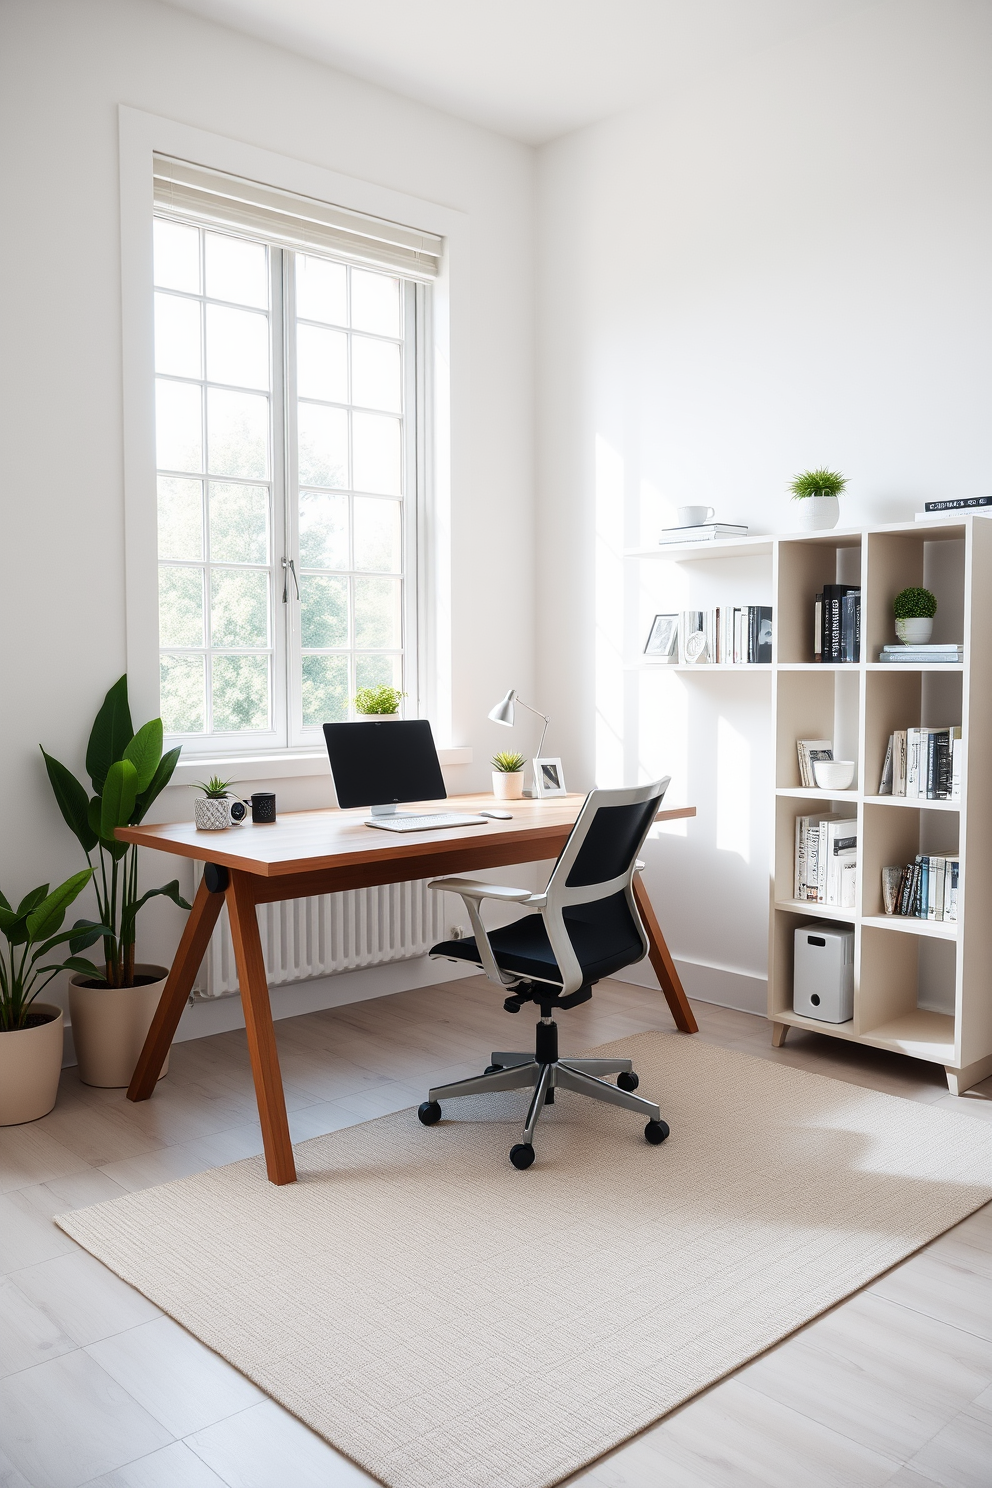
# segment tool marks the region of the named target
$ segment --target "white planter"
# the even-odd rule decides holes
[[[927,644],[932,636],[933,622],[932,617],[913,617],[895,620],[895,629],[898,640],[904,644],[914,645]]]
[[[60,1008],[35,1001],[31,1006],[30,1012],[50,1015],[49,1021],[26,1029],[0,1033],[0,1127],[33,1121],[47,1114],[55,1106],[63,1055],[63,1015]]]
[[[522,798],[523,788],[524,770],[512,772],[492,771],[492,786],[494,796],[498,799],[506,800]]]
[[[380,713],[372,714],[358,714],[355,721],[374,722],[400,721],[401,716],[399,712],[389,714],[384,714]]]
[[[134,973],[154,978],[145,984],[129,988],[113,988],[97,985],[82,975],[72,976],[69,985],[70,1018],[81,1081],[89,1085],[106,1088],[119,1088],[129,1085],[168,976],[168,970],[160,966],[137,964]],[[159,1078],[168,1073],[169,1060],[167,1056]]]
[[[229,810],[229,799],[223,798],[197,797],[194,802],[194,821],[197,829],[206,831],[227,829],[231,824]]]
[[[839,498],[835,496],[815,496],[795,499],[794,504],[797,510],[797,519],[800,530],[812,531],[830,529],[837,525],[840,515]]]

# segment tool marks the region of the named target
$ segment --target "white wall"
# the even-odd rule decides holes
[[[6,314],[0,389],[3,539],[0,545],[0,707],[4,818],[0,849],[0,885],[10,898],[45,879],[55,882],[81,866],[79,849],[58,816],[38,751],[39,742],[81,773],[86,734],[105,690],[125,668],[118,105],[122,103],[455,208],[468,216],[470,236],[470,361],[453,370],[463,458],[453,472],[453,743],[474,746],[475,764],[450,771],[449,790],[467,790],[488,783],[487,755],[514,737],[485,720],[489,707],[512,684],[532,692],[531,224],[533,156],[521,145],[152,0],[7,0],[0,17],[0,195],[7,221],[0,243]],[[183,920],[174,906],[155,902],[141,921],[139,959],[169,959]],[[304,779],[274,784],[282,807],[323,804],[331,799],[327,781]],[[189,815],[188,791],[163,796],[160,818]],[[146,885],[174,875],[176,862],[159,859],[143,870]]]
[[[704,502],[758,532],[787,530],[793,522],[784,487],[794,471],[825,462],[850,476],[845,518],[880,522],[913,515],[927,498],[990,494],[992,479],[989,445],[992,198],[992,8],[969,0],[887,0],[867,11],[724,69],[677,96],[559,140],[539,154],[538,391],[539,465],[538,694],[555,719],[549,746],[564,756],[572,786],[672,770],[672,798],[699,804],[696,822],[662,834],[650,850],[649,887],[675,955],[689,962],[689,987],[717,1000],[758,1007],[766,964],[768,849],[768,685],[761,677],[691,680],[621,673],[622,660],[640,651],[662,566],[623,567],[622,545],[653,541],[680,502]],[[713,563],[705,583],[655,607],[703,606],[761,589],[761,577],[740,572],[717,581]]]

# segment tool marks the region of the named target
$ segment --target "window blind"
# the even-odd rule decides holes
[[[283,246],[306,252],[329,253],[358,263],[394,271],[413,279],[432,280],[438,276],[443,243],[440,237],[382,219],[156,154],[154,158],[154,206],[195,222],[246,231]]]

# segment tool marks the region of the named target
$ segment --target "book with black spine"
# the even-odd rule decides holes
[[[759,664],[770,664],[772,660],[773,616],[772,606],[757,606],[755,661]]]
[[[926,513],[934,513],[953,510],[965,510],[992,506],[992,496],[924,502]]]

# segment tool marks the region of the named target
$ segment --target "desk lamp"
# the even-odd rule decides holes
[[[544,742],[549,724],[549,718],[531,705],[526,704],[517,694],[515,689],[511,688],[504,697],[487,715],[490,720],[509,727],[514,724],[514,707],[515,703],[534,713],[543,719],[544,725],[536,758],[542,758]],[[537,793],[534,789],[524,790],[524,795],[531,797]]]

